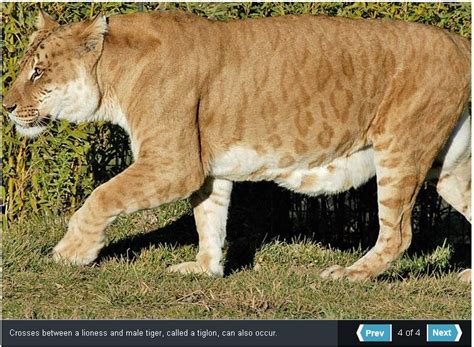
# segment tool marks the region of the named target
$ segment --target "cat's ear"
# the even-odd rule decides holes
[[[107,21],[106,17],[102,14],[97,14],[93,19],[83,22],[80,34],[81,46],[86,52],[93,51],[97,49],[101,49],[104,38],[104,35],[107,31]]]
[[[59,24],[55,21],[46,13],[45,13],[41,8],[37,17],[35,27],[36,25],[37,30],[50,30],[59,26]]]

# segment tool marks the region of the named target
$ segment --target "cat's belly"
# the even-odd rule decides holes
[[[256,150],[235,146],[216,158],[211,165],[211,176],[236,181],[274,181],[280,185],[294,191],[313,195],[337,193],[359,186],[375,175],[375,167],[372,147],[366,147],[347,156],[336,158],[332,162],[319,166],[314,166],[310,160],[302,158],[295,158],[289,155],[273,154],[259,154]]]

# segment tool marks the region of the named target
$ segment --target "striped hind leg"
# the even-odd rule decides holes
[[[379,218],[379,233],[375,246],[371,249],[361,258],[349,267],[333,266],[320,273],[322,277],[335,279],[346,278],[352,281],[363,280],[378,275],[387,269],[410,245],[412,236],[411,217],[417,194],[433,162],[455,125],[462,111],[461,106],[465,103],[453,104],[445,104],[443,109],[431,107],[434,99],[428,94],[419,99],[413,100],[403,100],[404,104],[387,103],[385,110],[371,126],[369,136],[373,144],[377,181],[378,206]],[[424,103],[424,108],[415,108],[411,107],[415,101]],[[406,112],[402,117],[400,113],[404,108]]]
[[[466,218],[471,223],[471,130],[470,117],[467,108],[462,117],[455,128],[446,145],[437,160],[437,165],[442,170],[434,175],[438,179],[436,187],[438,192],[442,198]],[[459,274],[460,281],[471,282],[471,269],[466,269]]]
[[[459,212],[464,215],[467,220],[471,223],[471,157],[463,161],[450,170],[442,170],[440,176],[437,186],[437,191],[443,198],[447,202]],[[465,269],[457,275],[462,282],[471,282],[471,269]]]
[[[398,258],[403,251],[407,249],[410,244],[412,235],[411,226],[411,216],[416,196],[424,177],[416,165],[410,165],[402,168],[396,164],[400,162],[400,157],[375,151],[375,157],[377,176],[378,205],[380,230],[375,246],[361,258],[352,265],[346,268],[337,265],[330,267],[321,273],[321,277],[335,279],[346,278],[351,281],[360,281],[378,275],[387,269],[394,260]]]

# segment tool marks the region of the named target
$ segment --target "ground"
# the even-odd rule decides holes
[[[471,319],[470,285],[458,282],[456,272],[460,270],[450,266],[450,246],[444,245],[428,254],[406,256],[394,264],[389,272],[377,279],[361,283],[323,281],[318,275],[324,268],[334,264],[348,265],[360,256],[361,250],[346,252],[326,248],[312,241],[296,240],[287,243],[269,239],[257,250],[252,266],[228,270],[226,277],[215,279],[201,276],[170,274],[165,271],[166,266],[193,259],[197,250],[195,230],[179,232],[183,217],[192,222],[186,202],[125,217],[121,217],[108,229],[109,243],[98,261],[90,266],[79,267],[59,265],[51,261],[50,252],[65,231],[66,217],[31,218],[28,222],[9,224],[3,234],[3,319],[163,319],[167,318],[206,319],[465,319]],[[228,256],[239,259],[239,247]],[[184,215],[178,221],[175,216]]]

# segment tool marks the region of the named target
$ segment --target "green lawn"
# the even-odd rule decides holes
[[[470,286],[459,282],[454,273],[460,269],[449,268],[450,247],[444,246],[427,255],[400,259],[382,278],[364,283],[322,281],[318,275],[325,267],[335,264],[349,264],[361,255],[361,251],[347,252],[325,249],[314,243],[302,240],[289,243],[270,241],[258,248],[252,266],[240,269],[234,265],[239,263],[239,243],[228,264],[236,269],[223,278],[215,279],[199,276],[170,274],[165,271],[166,266],[193,259],[197,248],[191,217],[187,215],[188,207],[184,202],[153,211],[148,211],[118,219],[108,230],[109,244],[98,262],[91,266],[79,267],[59,265],[50,261],[50,251],[65,232],[66,218],[33,219],[28,222],[9,225],[3,234],[3,319],[51,319],[179,318],[212,319],[216,318],[291,319],[471,319]],[[178,220],[174,216],[186,214]]]

